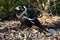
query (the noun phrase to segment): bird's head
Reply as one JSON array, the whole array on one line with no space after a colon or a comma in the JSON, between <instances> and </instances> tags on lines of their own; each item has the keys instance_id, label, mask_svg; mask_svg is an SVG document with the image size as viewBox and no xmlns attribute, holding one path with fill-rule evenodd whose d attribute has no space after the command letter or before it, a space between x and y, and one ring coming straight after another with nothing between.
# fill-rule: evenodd
<instances>
[{"instance_id":1,"label":"bird's head","mask_svg":"<svg viewBox=\"0 0 60 40\"><path fill-rule=\"evenodd\" d=\"M17 6L15 9L15 10L20 11L27 11L27 7L24 5L20 5L22 6Z\"/></svg>"},{"instance_id":2,"label":"bird's head","mask_svg":"<svg viewBox=\"0 0 60 40\"><path fill-rule=\"evenodd\" d=\"M15 8L16 12L16 16L19 18L21 18L19 17L27 12L27 7L24 5L20 5L22 6L18 6Z\"/></svg>"}]
</instances>

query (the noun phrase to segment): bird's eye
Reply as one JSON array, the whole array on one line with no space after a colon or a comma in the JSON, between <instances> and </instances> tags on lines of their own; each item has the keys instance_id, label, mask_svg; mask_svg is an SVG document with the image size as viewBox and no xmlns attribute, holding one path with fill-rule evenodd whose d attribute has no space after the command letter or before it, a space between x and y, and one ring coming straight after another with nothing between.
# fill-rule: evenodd
<instances>
[{"instance_id":1,"label":"bird's eye","mask_svg":"<svg viewBox=\"0 0 60 40\"><path fill-rule=\"evenodd\" d=\"M23 10L25 9L21 8L19 9Z\"/></svg>"},{"instance_id":2,"label":"bird's eye","mask_svg":"<svg viewBox=\"0 0 60 40\"><path fill-rule=\"evenodd\" d=\"M25 10L21 7L19 7L20 10Z\"/></svg>"}]
</instances>

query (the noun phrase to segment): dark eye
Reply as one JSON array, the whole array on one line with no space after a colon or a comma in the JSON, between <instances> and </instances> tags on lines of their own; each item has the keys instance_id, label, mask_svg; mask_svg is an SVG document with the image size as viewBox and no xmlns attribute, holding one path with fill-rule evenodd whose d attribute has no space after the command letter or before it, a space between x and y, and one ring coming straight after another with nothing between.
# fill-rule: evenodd
<instances>
[{"instance_id":1,"label":"dark eye","mask_svg":"<svg viewBox=\"0 0 60 40\"><path fill-rule=\"evenodd\" d=\"M25 10L21 7L19 7L20 10Z\"/></svg>"},{"instance_id":2,"label":"dark eye","mask_svg":"<svg viewBox=\"0 0 60 40\"><path fill-rule=\"evenodd\" d=\"M19 9L23 10L25 9L21 8Z\"/></svg>"}]
</instances>

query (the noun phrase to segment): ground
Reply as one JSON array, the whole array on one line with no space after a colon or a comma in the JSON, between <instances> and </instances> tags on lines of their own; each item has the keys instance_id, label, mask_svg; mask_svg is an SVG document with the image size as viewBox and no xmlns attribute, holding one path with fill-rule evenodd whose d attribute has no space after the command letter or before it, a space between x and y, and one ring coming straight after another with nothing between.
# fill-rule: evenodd
<instances>
[{"instance_id":1,"label":"ground","mask_svg":"<svg viewBox=\"0 0 60 40\"><path fill-rule=\"evenodd\" d=\"M10 20L12 21L8 21L0 22L0 40L27 40L25 39L30 40L50 40L48 39L52 40L57 39L55 40L60 40L60 32L58 32L59 30L56 31L56 33L55 33L51 36L45 35L42 33L38 32L38 30L34 28L36 28L36 26L32 25L34 26L30 29L26 28L22 30L24 30L23 32L20 28L20 24L21 24L19 20L18 21ZM42 25L55 26L60 27L59 22L60 24L60 17L59 16L55 16L49 17L44 16L42 17L37 19L42 23Z\"/></svg>"}]
</instances>

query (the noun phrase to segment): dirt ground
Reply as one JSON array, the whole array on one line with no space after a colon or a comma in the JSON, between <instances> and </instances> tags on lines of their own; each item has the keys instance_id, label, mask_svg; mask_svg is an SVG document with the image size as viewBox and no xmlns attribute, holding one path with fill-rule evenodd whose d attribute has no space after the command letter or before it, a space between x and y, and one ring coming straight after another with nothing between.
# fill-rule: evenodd
<instances>
[{"instance_id":1,"label":"dirt ground","mask_svg":"<svg viewBox=\"0 0 60 40\"><path fill-rule=\"evenodd\" d=\"M42 33L38 32L38 30L34 28L36 28L36 26L34 26L30 29L25 27L24 29L23 27L23 31L21 30L20 25L21 24L19 20L17 21L8 21L0 22L0 40L60 40L60 31L58 30L52 35L51 36L47 35L45 35ZM38 18L38 19L42 24L43 25L53 26L54 27L55 26L60 27L59 22L60 24L60 17L58 16L49 17L43 16L42 18Z\"/></svg>"}]
</instances>

